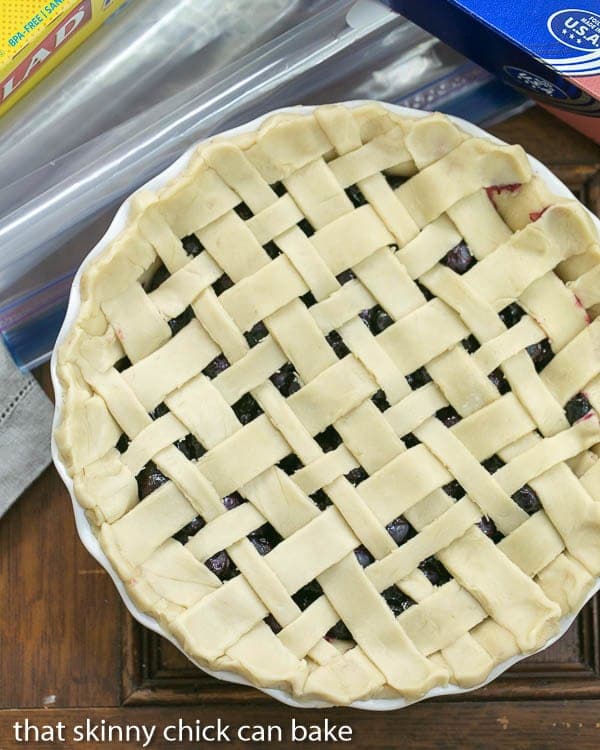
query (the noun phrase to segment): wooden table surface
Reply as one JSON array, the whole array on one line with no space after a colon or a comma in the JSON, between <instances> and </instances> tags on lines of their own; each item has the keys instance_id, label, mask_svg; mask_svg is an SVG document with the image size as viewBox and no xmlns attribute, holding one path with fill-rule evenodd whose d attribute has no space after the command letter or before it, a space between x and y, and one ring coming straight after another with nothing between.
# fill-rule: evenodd
<instances>
[{"instance_id":1,"label":"wooden table surface","mask_svg":"<svg viewBox=\"0 0 600 750\"><path fill-rule=\"evenodd\" d=\"M250 746L234 738L235 728L243 724L282 727L283 742L257 745L282 748L309 744L289 741L292 718L301 725L350 725L353 741L343 744L358 748L486 748L595 748L600 746L600 638L598 630L598 600L589 603L566 636L548 650L519 664L487 688L453 699L427 701L398 712L376 713L344 709L301 711L282 705L252 689L221 683L200 673L171 645L137 625L126 612L108 575L87 553L76 535L70 500L54 468L49 468L0 522L0 750L19 747L137 748L138 742L33 742L27 744L16 742L13 725L26 719L39 727L64 722L68 734L88 719L94 724L157 727L152 748L196 747L200 744L179 744L157 737L163 728L181 719L188 724L214 724L218 719L231 726L229 748ZM506 141L519 143L553 169L596 214L600 207L600 148L536 107L493 128L493 132ZM48 371L46 366L39 371L41 381L50 393ZM316 742L310 747L329 747L334 743Z\"/></svg>"}]
</instances>

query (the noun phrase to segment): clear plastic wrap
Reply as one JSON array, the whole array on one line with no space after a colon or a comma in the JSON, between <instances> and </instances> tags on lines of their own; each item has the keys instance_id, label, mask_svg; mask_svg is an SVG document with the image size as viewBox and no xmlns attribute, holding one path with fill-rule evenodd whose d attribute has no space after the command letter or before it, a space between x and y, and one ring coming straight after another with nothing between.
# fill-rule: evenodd
<instances>
[{"instance_id":1,"label":"clear plastic wrap","mask_svg":"<svg viewBox=\"0 0 600 750\"><path fill-rule=\"evenodd\" d=\"M496 85L485 72L460 57L425 32L373 0L302 3L273 1L270 27L257 23L260 7L268 16L268 2L235 2L235 24L229 20L228 42L222 36L226 15L198 45L192 43L188 25L183 27L180 45L189 47L188 54L172 52L172 66L166 61L162 71L140 73L136 97L124 96L107 75L103 91L108 99L107 111L94 116L84 132L66 136L71 150L60 155L61 138L49 140L48 153L52 159L16 180L18 162L11 155L6 170L0 173L0 247L11 248L0 256L0 327L18 363L27 367L44 360L51 348L64 308L65 296L75 267L104 231L117 203L198 140L279 106L366 97L449 110L461 99L473 103L473 94ZM143 21L130 8L98 42L100 51L116 38L126 48L128 36L121 26ZM78 113L92 112L99 99L98 91L76 97ZM30 107L38 114L23 136L29 142L38 129L46 91ZM499 113L495 98L480 98L479 121ZM30 166L36 166L36 156L26 157L26 142L19 144L18 131L12 122L13 147L21 151ZM145 41L164 43L149 19ZM153 1L152 5L170 8L185 15L186 1L178 4ZM135 54L142 71L151 58L147 47ZM53 123L69 122L73 109L66 104L63 111ZM244 55L233 57L232 46L243 52L242 36L252 49ZM129 86L137 68L132 65L121 86ZM76 57L73 64L87 71L90 61ZM191 75L192 60L202 60L202 69ZM214 56L205 60L200 52L211 48ZM111 48L113 59L121 59L122 50ZM71 69L62 72L63 80L73 74ZM167 46L178 47L175 35ZM162 74L165 84L155 90ZM51 77L48 86L60 85ZM110 104L111 90L117 104ZM513 108L515 96L506 106ZM233 5L223 0L218 5Z\"/></svg>"}]
</instances>

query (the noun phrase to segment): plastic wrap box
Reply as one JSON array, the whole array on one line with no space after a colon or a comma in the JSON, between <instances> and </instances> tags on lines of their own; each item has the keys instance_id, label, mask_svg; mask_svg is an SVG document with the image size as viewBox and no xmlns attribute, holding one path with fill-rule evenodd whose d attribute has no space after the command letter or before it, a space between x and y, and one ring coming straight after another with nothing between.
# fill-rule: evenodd
<instances>
[{"instance_id":1,"label":"plastic wrap box","mask_svg":"<svg viewBox=\"0 0 600 750\"><path fill-rule=\"evenodd\" d=\"M390 6L522 92L535 99L559 117L594 140L600 143L600 3L596 0L585 0L576 10L562 0L429 0L390 0Z\"/></svg>"},{"instance_id":2,"label":"plastic wrap box","mask_svg":"<svg viewBox=\"0 0 600 750\"><path fill-rule=\"evenodd\" d=\"M14 104L78 46L115 11L127 0L0 0L0 115Z\"/></svg>"}]
</instances>

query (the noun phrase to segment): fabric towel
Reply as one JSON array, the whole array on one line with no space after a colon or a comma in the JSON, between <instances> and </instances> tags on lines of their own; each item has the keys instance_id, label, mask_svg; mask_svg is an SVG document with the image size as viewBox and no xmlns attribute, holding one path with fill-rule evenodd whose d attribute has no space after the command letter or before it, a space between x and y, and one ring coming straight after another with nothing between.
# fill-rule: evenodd
<instances>
[{"instance_id":1,"label":"fabric towel","mask_svg":"<svg viewBox=\"0 0 600 750\"><path fill-rule=\"evenodd\" d=\"M15 365L4 344L0 342L0 515L4 514L11 505L48 465L51 459L50 444L53 405L32 375L22 373Z\"/></svg>"}]
</instances>

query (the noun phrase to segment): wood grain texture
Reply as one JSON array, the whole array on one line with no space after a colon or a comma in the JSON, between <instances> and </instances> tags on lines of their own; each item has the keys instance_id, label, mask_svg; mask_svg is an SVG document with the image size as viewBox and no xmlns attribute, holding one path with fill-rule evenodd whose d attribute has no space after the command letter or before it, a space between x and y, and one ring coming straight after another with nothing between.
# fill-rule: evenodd
<instances>
[{"instance_id":1,"label":"wood grain texture","mask_svg":"<svg viewBox=\"0 0 600 750\"><path fill-rule=\"evenodd\" d=\"M218 682L198 671L173 646L134 623L125 610L109 578L84 549L76 536L70 500L54 469L48 469L0 522L0 600L4 609L0 621L0 750L25 746L14 742L11 725L26 717L38 723L63 721L70 727L88 717L98 722L168 725L181 717L188 721L221 719L236 726L245 722L289 726L292 717L306 724L328 718L335 723L349 723L354 729L353 747L378 748L408 747L417 750L455 748L562 749L566 747L597 748L600 742L600 655L597 601L589 604L565 637L546 651L521 663L487 688L453 699L429 701L398 712L377 714L337 708L326 712L292 710L251 689ZM542 110L535 108L492 129L502 139L519 143L543 161L597 213L600 206L600 148ZM39 375L46 389L49 385L47 367ZM173 748L174 744L155 742L151 748ZM135 744L113 744L115 748L134 748ZM75 747L112 747L93 743ZM286 741L277 747L297 747ZM230 747L249 746L231 742ZM28 744L32 748L49 746Z\"/></svg>"}]
</instances>

